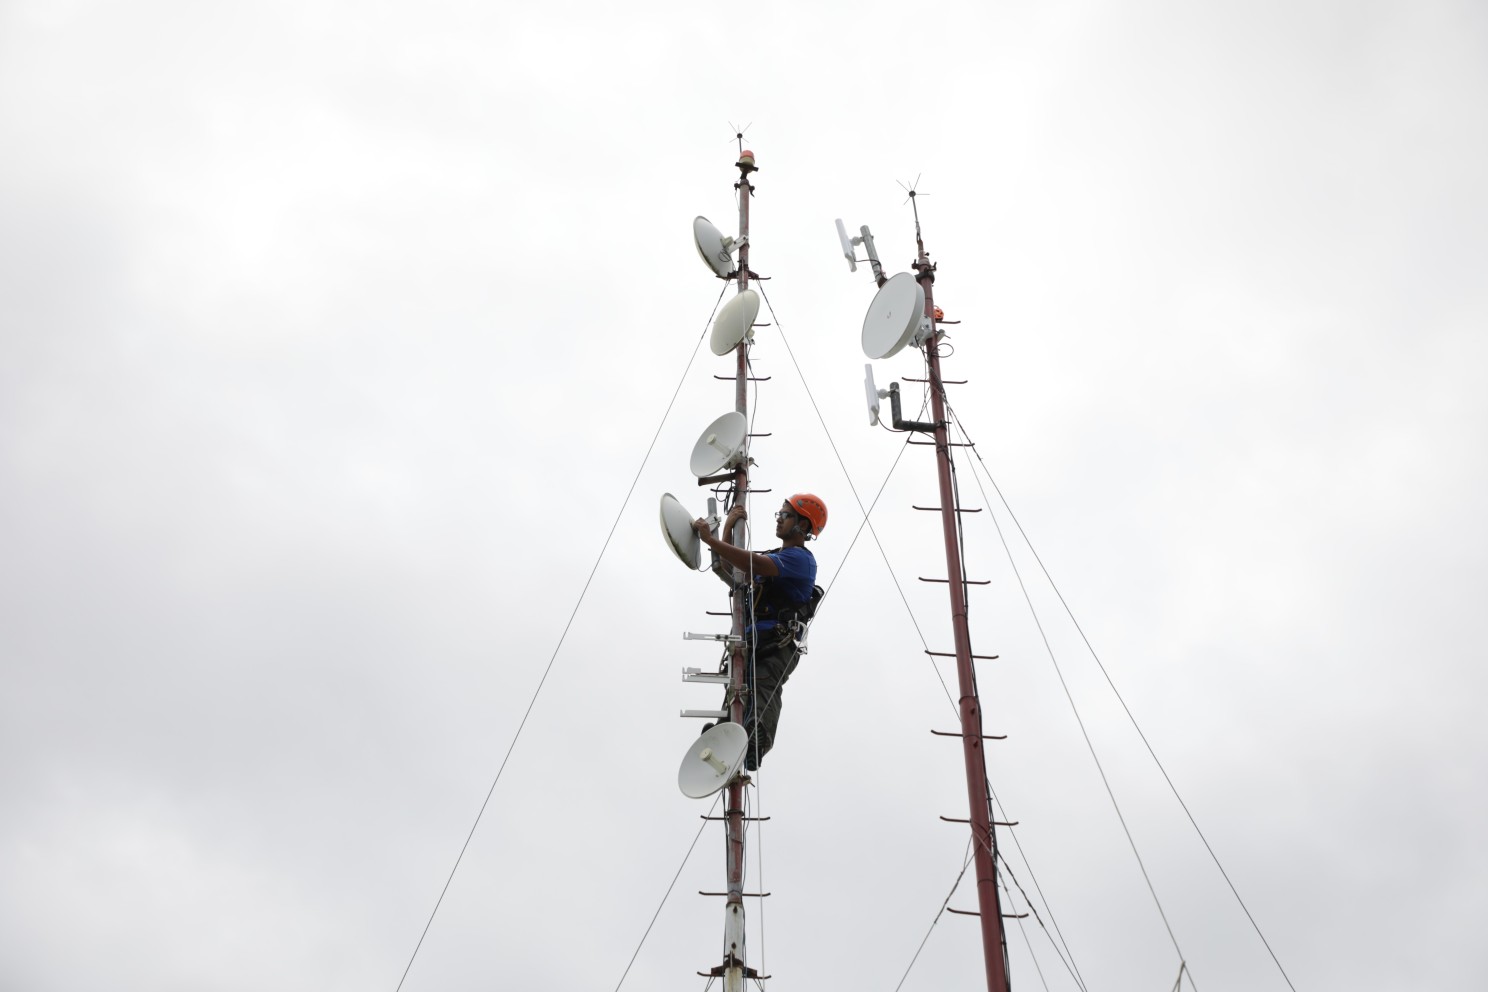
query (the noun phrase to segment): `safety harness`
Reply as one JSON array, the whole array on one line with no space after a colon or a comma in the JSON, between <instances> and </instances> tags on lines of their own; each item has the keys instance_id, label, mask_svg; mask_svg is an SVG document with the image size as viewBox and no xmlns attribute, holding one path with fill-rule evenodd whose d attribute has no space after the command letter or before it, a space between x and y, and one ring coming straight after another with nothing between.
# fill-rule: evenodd
<instances>
[{"instance_id":1,"label":"safety harness","mask_svg":"<svg viewBox=\"0 0 1488 992\"><path fill-rule=\"evenodd\" d=\"M788 630L797 647L804 653L806 637L809 625L825 593L820 585L813 585L811 596L804 603L786 599L775 582L758 582L752 606L753 623L764 621L775 621L782 630Z\"/></svg>"}]
</instances>

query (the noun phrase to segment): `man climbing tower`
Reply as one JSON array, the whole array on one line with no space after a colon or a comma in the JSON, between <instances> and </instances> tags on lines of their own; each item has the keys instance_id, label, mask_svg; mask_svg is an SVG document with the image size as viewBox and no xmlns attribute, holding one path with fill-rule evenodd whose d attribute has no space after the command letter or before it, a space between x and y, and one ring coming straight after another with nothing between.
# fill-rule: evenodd
<instances>
[{"instance_id":1,"label":"man climbing tower","mask_svg":"<svg viewBox=\"0 0 1488 992\"><path fill-rule=\"evenodd\" d=\"M721 528L722 539L714 536L705 519L696 520L693 526L703 543L716 552L723 561L743 571L752 584L749 603L745 612L746 669L744 683L747 692L744 725L751 736L744 766L750 771L756 770L764 755L771 749L782 706L783 685L796 666L804 646L806 628L822 595L815 583L816 561L804 543L820 535L828 519L824 502L810 493L797 493L785 501L776 515L776 536L783 542L780 548L761 553L736 546L730 541L737 523L748 518L742 503L731 508Z\"/></svg>"}]
</instances>

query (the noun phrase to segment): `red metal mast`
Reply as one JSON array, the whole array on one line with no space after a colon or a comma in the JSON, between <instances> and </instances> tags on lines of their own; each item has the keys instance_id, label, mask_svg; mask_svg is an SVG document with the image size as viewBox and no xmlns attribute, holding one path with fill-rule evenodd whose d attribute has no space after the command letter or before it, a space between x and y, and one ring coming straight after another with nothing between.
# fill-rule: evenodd
<instances>
[{"instance_id":1,"label":"red metal mast","mask_svg":"<svg viewBox=\"0 0 1488 992\"><path fill-rule=\"evenodd\" d=\"M930 332L923 346L927 359L941 510L958 681L964 760L976 870L977 891L988 992L1007 992L1009 986L995 860L995 839L992 826L983 741L982 717L973 668L959 526L938 343L932 288L935 269L923 244L916 210L917 259L913 267L924 293L926 318L930 321Z\"/></svg>"},{"instance_id":2,"label":"red metal mast","mask_svg":"<svg viewBox=\"0 0 1488 992\"><path fill-rule=\"evenodd\" d=\"M726 830L727 896L725 926L725 953L721 968L724 992L745 992L746 978L752 974L746 963L744 900L745 848L744 781L738 775L727 784ZM750 654L744 635L750 575L734 568L732 611L733 654L729 717L734 724L744 727L745 707L745 676ZM740 294L749 288L749 208L753 189L748 177L756 170L752 152L743 149L740 134L739 180L736 184L739 214L737 290ZM736 348L735 409L748 420L749 349L752 335L747 330ZM746 454L734 471L730 505L741 505L749 493L749 459ZM740 521L730 539L735 546L746 546L746 525Z\"/></svg>"}]
</instances>

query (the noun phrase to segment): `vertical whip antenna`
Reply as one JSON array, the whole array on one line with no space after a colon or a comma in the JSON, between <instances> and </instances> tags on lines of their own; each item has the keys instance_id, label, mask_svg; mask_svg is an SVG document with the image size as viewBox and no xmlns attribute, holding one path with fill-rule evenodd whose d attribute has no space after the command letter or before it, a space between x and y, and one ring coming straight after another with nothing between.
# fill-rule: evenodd
<instances>
[{"instance_id":1,"label":"vertical whip antenna","mask_svg":"<svg viewBox=\"0 0 1488 992\"><path fill-rule=\"evenodd\" d=\"M907 202L911 205L914 219L917 249L921 255L925 254L921 230L920 219L918 215L917 202L918 196L927 194L922 194L917 190L918 184L923 174L919 174L913 183L907 185L901 182L898 184L907 192Z\"/></svg>"}]
</instances>

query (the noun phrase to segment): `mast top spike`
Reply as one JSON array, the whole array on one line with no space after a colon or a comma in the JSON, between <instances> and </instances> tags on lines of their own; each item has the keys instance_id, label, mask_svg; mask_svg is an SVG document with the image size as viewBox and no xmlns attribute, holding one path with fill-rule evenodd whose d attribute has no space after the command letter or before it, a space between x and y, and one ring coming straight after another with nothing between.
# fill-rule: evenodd
<instances>
[{"instance_id":1,"label":"mast top spike","mask_svg":"<svg viewBox=\"0 0 1488 992\"><path fill-rule=\"evenodd\" d=\"M743 145L743 141L747 132L752 125L752 122L742 127L739 127L731 122L728 124L734 132L733 139L736 143L741 160L748 155L752 160L752 153L745 149Z\"/></svg>"},{"instance_id":2,"label":"mast top spike","mask_svg":"<svg viewBox=\"0 0 1488 992\"><path fill-rule=\"evenodd\" d=\"M907 193L906 203L911 205L914 218L916 239L921 255L925 254L922 238L920 220L918 215L917 200L920 195L930 195L926 193L920 193L917 188L924 173L919 173L913 183L907 185L901 181L899 184Z\"/></svg>"}]
</instances>

